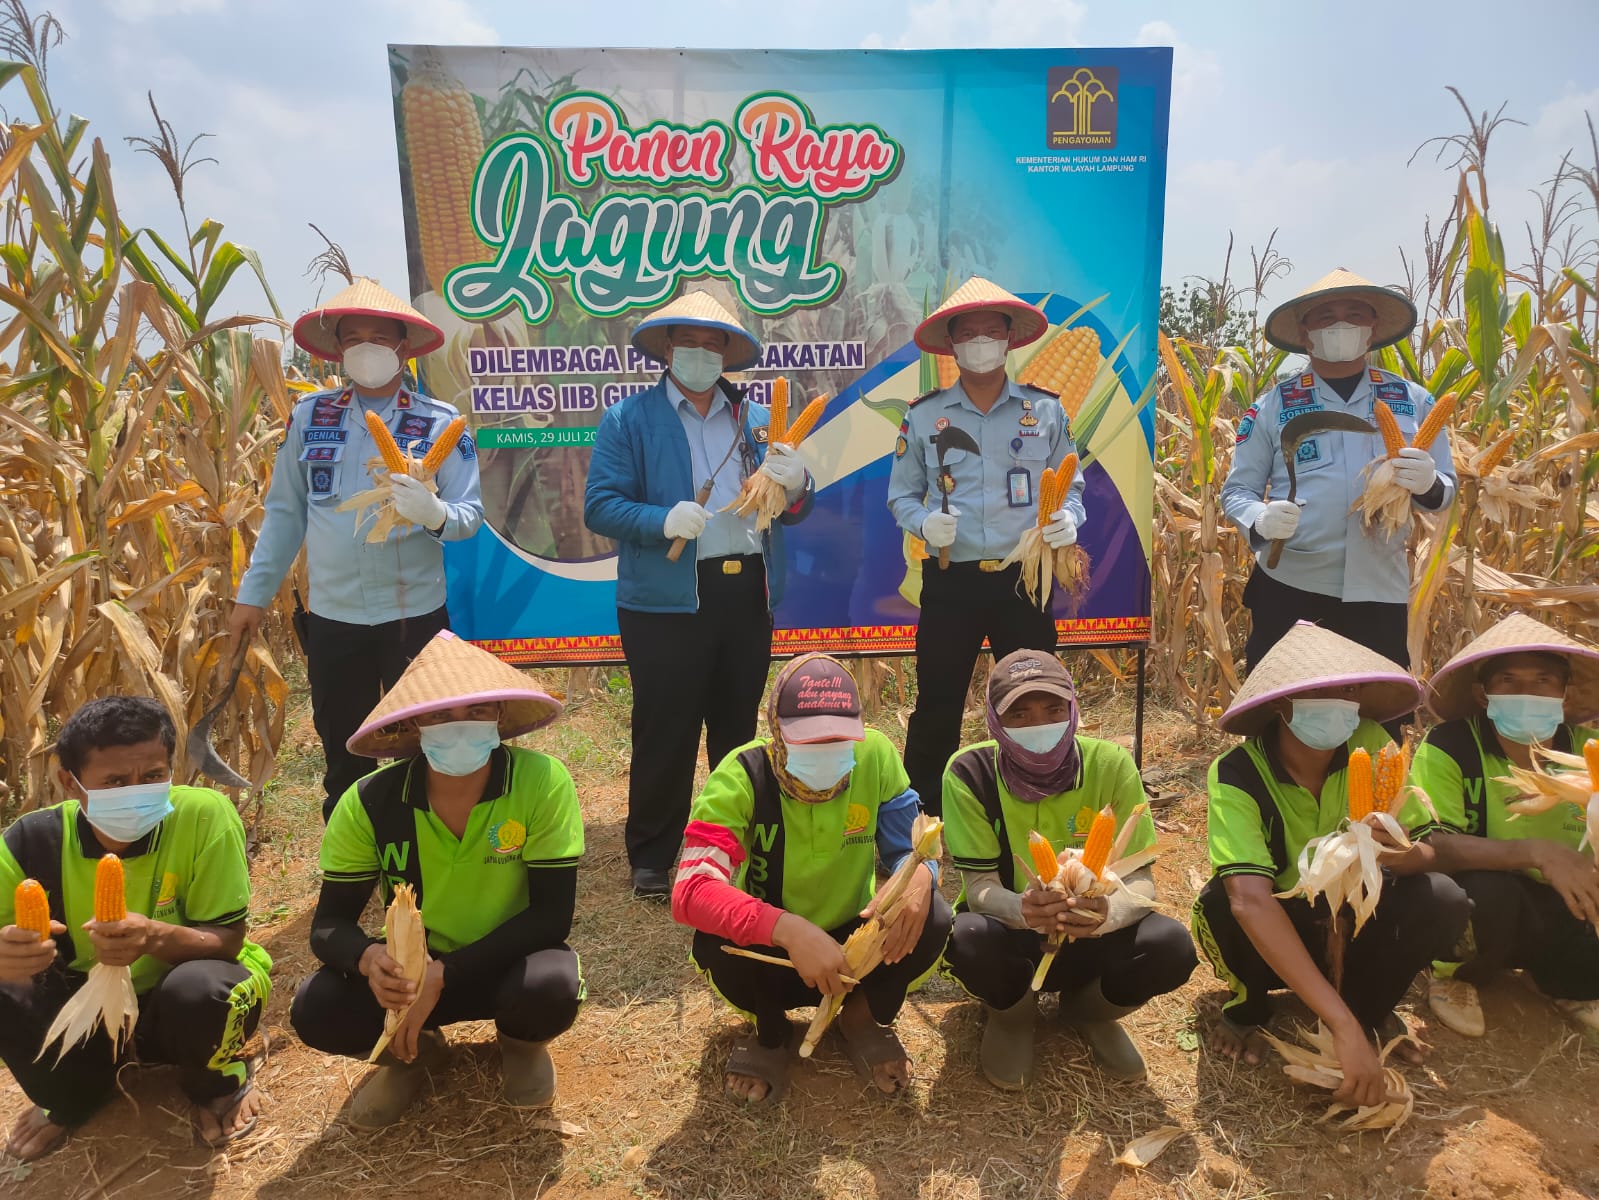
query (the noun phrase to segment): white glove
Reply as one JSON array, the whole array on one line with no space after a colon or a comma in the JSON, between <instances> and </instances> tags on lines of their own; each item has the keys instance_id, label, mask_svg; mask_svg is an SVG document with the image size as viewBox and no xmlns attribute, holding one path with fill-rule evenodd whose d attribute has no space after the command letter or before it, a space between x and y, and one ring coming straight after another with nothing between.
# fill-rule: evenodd
<instances>
[{"instance_id":1,"label":"white glove","mask_svg":"<svg viewBox=\"0 0 1599 1200\"><path fill-rule=\"evenodd\" d=\"M1418 447L1407 447L1400 450L1392 462L1394 482L1415 495L1422 495L1431 490L1436 480L1437 472L1435 463L1430 452Z\"/></svg>"},{"instance_id":2,"label":"white glove","mask_svg":"<svg viewBox=\"0 0 1599 1200\"><path fill-rule=\"evenodd\" d=\"M1296 530L1300 519L1300 511L1296 504L1285 500L1268 501L1264 510L1255 522L1254 528L1259 535L1268 540L1285 540L1291 537Z\"/></svg>"},{"instance_id":3,"label":"white glove","mask_svg":"<svg viewBox=\"0 0 1599 1200\"><path fill-rule=\"evenodd\" d=\"M711 515L708 509L693 500L685 500L677 503L669 510L663 525L663 535L669 539L695 539L703 533Z\"/></svg>"},{"instance_id":4,"label":"white glove","mask_svg":"<svg viewBox=\"0 0 1599 1200\"><path fill-rule=\"evenodd\" d=\"M927 546L935 550L950 546L955 540L958 510L951 506L948 513L933 511L924 519L921 529L921 535Z\"/></svg>"},{"instance_id":5,"label":"white glove","mask_svg":"<svg viewBox=\"0 0 1599 1200\"><path fill-rule=\"evenodd\" d=\"M769 448L759 470L787 492L794 492L803 486L806 469L803 459L795 449L783 444L773 444Z\"/></svg>"},{"instance_id":6,"label":"white glove","mask_svg":"<svg viewBox=\"0 0 1599 1200\"><path fill-rule=\"evenodd\" d=\"M1077 540L1077 525L1075 519L1063 508L1055 513L1041 531L1043 539L1050 548L1055 549L1073 546Z\"/></svg>"},{"instance_id":7,"label":"white glove","mask_svg":"<svg viewBox=\"0 0 1599 1200\"><path fill-rule=\"evenodd\" d=\"M445 524L448 514L445 504L421 481L406 474L396 472L390 474L391 492L396 512L403 518L428 530L439 530Z\"/></svg>"}]
</instances>

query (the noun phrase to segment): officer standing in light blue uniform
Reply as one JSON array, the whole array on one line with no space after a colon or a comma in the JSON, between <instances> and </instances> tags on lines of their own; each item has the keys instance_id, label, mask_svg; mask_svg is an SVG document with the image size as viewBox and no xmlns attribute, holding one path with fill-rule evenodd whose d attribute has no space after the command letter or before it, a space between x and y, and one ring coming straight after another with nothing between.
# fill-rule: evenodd
<instances>
[{"instance_id":1,"label":"officer standing in light blue uniform","mask_svg":"<svg viewBox=\"0 0 1599 1200\"><path fill-rule=\"evenodd\" d=\"M327 304L302 316L293 327L296 343L319 358L341 363L352 386L310 395L295 405L278 454L265 504L265 517L229 622L234 640L253 637L300 549L306 547L310 596L300 629L317 732L326 758L324 817L353 782L377 767L375 760L350 754L345 742L434 633L447 627L442 542L471 538L483 521L476 453L468 430L435 475L437 494L410 476L392 474L395 510L409 522L377 544L364 540L371 512L340 511L341 503L372 486L369 463L382 457L364 419L369 411L381 419L401 449L421 458L458 414L452 407L403 386L403 362L440 347L444 334L404 301L367 278L359 278Z\"/></svg>"},{"instance_id":2,"label":"officer standing in light blue uniform","mask_svg":"<svg viewBox=\"0 0 1599 1200\"><path fill-rule=\"evenodd\" d=\"M1352 508L1365 490L1368 467L1387 453L1379 435L1327 430L1301 442L1296 455L1297 503L1287 502L1288 478L1281 448L1281 427L1299 414L1327 411L1349 413L1375 425L1375 402L1388 404L1408 444L1433 406L1434 399L1422 386L1367 364L1366 354L1407 337L1417 316L1408 298L1340 269L1271 313L1265 326L1268 339L1281 349L1309 355L1309 369L1272 387L1239 421L1232 464L1221 498L1225 512L1247 537L1258 561L1243 595L1253 619L1245 656L1250 669L1300 620L1315 623L1408 666L1408 602L1410 586L1406 530L1387 537L1378 526L1367 530ZM1433 512L1450 504L1457 486L1449 440L1445 432L1428 449L1407 446L1395 461L1395 481L1412 492L1414 508ZM1266 566L1272 539L1287 539L1277 568Z\"/></svg>"},{"instance_id":3,"label":"officer standing in light blue uniform","mask_svg":"<svg viewBox=\"0 0 1599 1200\"><path fill-rule=\"evenodd\" d=\"M1057 467L1067 454L1076 452L1063 408L1051 392L1011 381L1004 370L1008 351L1042 337L1049 324L1040 309L976 276L962 285L918 327L914 340L925 352L954 355L961 370L957 383L914 400L900 430L888 490L888 504L899 527L924 540L931 555L922 566L921 610L917 632L917 700L907 731L904 760L911 783L929 813L940 813L945 764L958 748L966 694L985 636L997 660L1021 648L1053 652L1057 638L1054 615L1025 596L1018 563L1001 570L999 565L1037 518L1038 488L1045 467ZM1063 504L1042 532L1050 548L1073 545L1085 519L1082 472L1078 472ZM951 448L942 460L950 510L943 513L937 436L952 425L966 432L981 449L979 455ZM948 569L940 569L936 555L943 546L950 549Z\"/></svg>"}]
</instances>

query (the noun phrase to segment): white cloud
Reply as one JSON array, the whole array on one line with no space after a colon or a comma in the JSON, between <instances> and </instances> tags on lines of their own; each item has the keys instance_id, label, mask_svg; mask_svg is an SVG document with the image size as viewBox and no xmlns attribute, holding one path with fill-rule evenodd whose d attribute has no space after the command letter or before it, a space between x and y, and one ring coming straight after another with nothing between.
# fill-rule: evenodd
<instances>
[{"instance_id":1,"label":"white cloud","mask_svg":"<svg viewBox=\"0 0 1599 1200\"><path fill-rule=\"evenodd\" d=\"M1589 117L1599 129L1599 88L1585 93L1571 92L1543 106L1532 126L1534 137L1546 147L1560 154L1567 149L1583 149L1589 146Z\"/></svg>"},{"instance_id":2,"label":"white cloud","mask_svg":"<svg viewBox=\"0 0 1599 1200\"><path fill-rule=\"evenodd\" d=\"M1201 49L1182 39L1175 28L1166 21L1157 20L1144 23L1134 39L1137 46L1169 46L1173 48L1173 73L1172 104L1174 120L1197 105L1203 106L1212 100L1223 76L1220 60L1215 53Z\"/></svg>"},{"instance_id":3,"label":"white cloud","mask_svg":"<svg viewBox=\"0 0 1599 1200\"><path fill-rule=\"evenodd\" d=\"M384 0L381 5L384 35L396 43L483 45L498 44L500 39L497 29L481 16L470 0Z\"/></svg>"},{"instance_id":4,"label":"white cloud","mask_svg":"<svg viewBox=\"0 0 1599 1200\"><path fill-rule=\"evenodd\" d=\"M904 30L892 41L879 32L869 33L860 44L868 48L890 46L906 48L1065 46L1077 44L1088 6L1078 0L919 0L910 4Z\"/></svg>"}]
</instances>

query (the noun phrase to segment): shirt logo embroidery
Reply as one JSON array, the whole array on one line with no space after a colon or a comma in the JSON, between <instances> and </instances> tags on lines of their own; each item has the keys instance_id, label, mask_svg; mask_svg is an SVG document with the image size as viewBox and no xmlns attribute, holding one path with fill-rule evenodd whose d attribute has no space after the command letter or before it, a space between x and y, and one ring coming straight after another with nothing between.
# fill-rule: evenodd
<instances>
[{"instance_id":1,"label":"shirt logo embroidery","mask_svg":"<svg viewBox=\"0 0 1599 1200\"><path fill-rule=\"evenodd\" d=\"M514 819L508 819L489 828L488 839L495 854L504 856L518 853L523 847L526 840L526 831L524 826Z\"/></svg>"},{"instance_id":2,"label":"shirt logo embroidery","mask_svg":"<svg viewBox=\"0 0 1599 1200\"><path fill-rule=\"evenodd\" d=\"M846 836L859 833L866 829L870 819L870 814L864 805L857 803L851 803L846 811L844 832Z\"/></svg>"},{"instance_id":3,"label":"shirt logo embroidery","mask_svg":"<svg viewBox=\"0 0 1599 1200\"><path fill-rule=\"evenodd\" d=\"M1321 461L1318 441L1314 438L1301 443L1296 454L1296 463L1303 464Z\"/></svg>"},{"instance_id":4,"label":"shirt logo embroidery","mask_svg":"<svg viewBox=\"0 0 1599 1200\"><path fill-rule=\"evenodd\" d=\"M1235 445L1241 445L1249 439L1254 429L1258 412L1257 407L1253 406L1248 409L1239 422L1235 438Z\"/></svg>"},{"instance_id":5,"label":"shirt logo embroidery","mask_svg":"<svg viewBox=\"0 0 1599 1200\"><path fill-rule=\"evenodd\" d=\"M416 414L401 416L397 423L395 431L398 437L413 438L425 438L430 434L436 422L434 418Z\"/></svg>"}]
</instances>

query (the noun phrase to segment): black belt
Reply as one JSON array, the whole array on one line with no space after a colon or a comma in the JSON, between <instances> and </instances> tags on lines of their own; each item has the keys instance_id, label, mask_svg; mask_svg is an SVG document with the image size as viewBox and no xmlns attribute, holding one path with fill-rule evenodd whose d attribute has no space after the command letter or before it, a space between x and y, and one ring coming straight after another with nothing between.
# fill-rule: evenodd
<instances>
[{"instance_id":1,"label":"black belt","mask_svg":"<svg viewBox=\"0 0 1599 1200\"><path fill-rule=\"evenodd\" d=\"M754 554L718 556L698 560L697 565L701 571L707 571L714 575L737 576L758 566L764 568L764 556L758 553Z\"/></svg>"}]
</instances>

